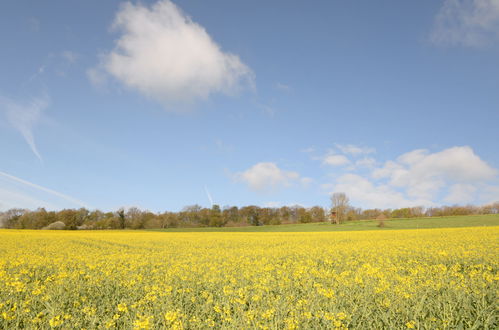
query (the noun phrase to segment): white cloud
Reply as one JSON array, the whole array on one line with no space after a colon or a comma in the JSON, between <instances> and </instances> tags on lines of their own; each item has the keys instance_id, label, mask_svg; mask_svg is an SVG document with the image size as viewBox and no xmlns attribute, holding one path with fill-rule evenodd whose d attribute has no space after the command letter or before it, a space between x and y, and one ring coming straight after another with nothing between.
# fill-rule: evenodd
<instances>
[{"instance_id":1,"label":"white cloud","mask_svg":"<svg viewBox=\"0 0 499 330\"><path fill-rule=\"evenodd\" d=\"M468 183L486 181L495 177L498 171L490 166L476 155L470 147L466 146L454 147L438 152L431 154L426 150L416 150L398 157L397 162L387 162L383 168L377 170L373 173L374 177L389 177L392 184L396 186L410 186L421 182L439 180L462 183Z\"/></svg>"},{"instance_id":2,"label":"white cloud","mask_svg":"<svg viewBox=\"0 0 499 330\"><path fill-rule=\"evenodd\" d=\"M436 44L443 45L456 45L472 47L481 47L499 41L499 1L495 0L446 0L435 19L434 26L430 36L431 41Z\"/></svg>"},{"instance_id":3,"label":"white cloud","mask_svg":"<svg viewBox=\"0 0 499 330\"><path fill-rule=\"evenodd\" d=\"M415 198L432 199L444 188L452 184L474 184L486 182L493 179L497 174L497 170L490 166L476 155L470 147L465 146L451 148L435 153L430 153L426 150L415 150L402 155L395 161L387 161L383 167L373 171L373 178L378 179L388 179L390 186L399 187L405 189L408 195Z\"/></svg>"},{"instance_id":4,"label":"white cloud","mask_svg":"<svg viewBox=\"0 0 499 330\"><path fill-rule=\"evenodd\" d=\"M370 157L365 157L361 159L360 159L355 162L355 166L358 167L362 167L371 168L375 166L377 162L376 161L374 158Z\"/></svg>"},{"instance_id":5,"label":"white cloud","mask_svg":"<svg viewBox=\"0 0 499 330\"><path fill-rule=\"evenodd\" d=\"M344 192L353 202L361 205L366 208L395 208L424 205L431 205L432 201L421 199L409 199L405 197L403 193L398 191L386 184L375 184L366 178L355 174L345 174L337 179L336 183L333 187L333 191L340 192Z\"/></svg>"},{"instance_id":6,"label":"white cloud","mask_svg":"<svg viewBox=\"0 0 499 330\"><path fill-rule=\"evenodd\" d=\"M490 203L499 202L499 185L485 185L480 192L480 199L484 201L486 205L487 204Z\"/></svg>"},{"instance_id":7,"label":"white cloud","mask_svg":"<svg viewBox=\"0 0 499 330\"><path fill-rule=\"evenodd\" d=\"M359 203L364 207L402 207L422 205L427 206L444 203L449 204L487 203L499 196L497 182L498 170L493 168L475 154L469 146L459 146L432 153L424 149L419 149L403 154L393 161L388 161L381 167L372 169L370 177L352 173L348 173L341 176L332 184L322 186L326 189L333 191L342 191L351 197L352 201ZM355 170L355 167L346 169Z\"/></svg>"},{"instance_id":8,"label":"white cloud","mask_svg":"<svg viewBox=\"0 0 499 330\"><path fill-rule=\"evenodd\" d=\"M346 156L342 155L336 155L332 154L334 155L329 155L325 156L323 160L323 164L334 166L339 166L346 165L350 163L350 161Z\"/></svg>"},{"instance_id":9,"label":"white cloud","mask_svg":"<svg viewBox=\"0 0 499 330\"><path fill-rule=\"evenodd\" d=\"M474 185L468 184L455 184L450 187L448 195L444 199L445 202L449 204L459 204L463 205L467 204L471 204L475 199L477 189Z\"/></svg>"},{"instance_id":10,"label":"white cloud","mask_svg":"<svg viewBox=\"0 0 499 330\"><path fill-rule=\"evenodd\" d=\"M115 17L113 28L121 32L113 51L102 56L100 68L88 70L89 78L93 81L102 81L102 77L96 71L107 72L128 87L138 91L147 97L160 102L168 109L173 105L192 102L206 98L211 94L220 92L229 94L238 90L246 83L253 86L253 72L236 55L222 51L219 46L215 43L202 26L194 22L174 4L167 0L158 2L150 7L140 4L125 3Z\"/></svg>"},{"instance_id":11,"label":"white cloud","mask_svg":"<svg viewBox=\"0 0 499 330\"><path fill-rule=\"evenodd\" d=\"M7 98L0 96L0 110L4 111L8 121L12 126L20 132L36 157L42 162L42 158L37 148L33 132L34 127L40 120L43 112L49 105L48 97L46 95L40 98L36 98L25 104L17 103Z\"/></svg>"},{"instance_id":12,"label":"white cloud","mask_svg":"<svg viewBox=\"0 0 499 330\"><path fill-rule=\"evenodd\" d=\"M297 182L307 183L309 180L306 178L300 178L300 176L297 172L291 171L287 171L280 169L274 162L261 162L254 165L244 172L236 173L235 177L236 181L240 181L245 183L252 189L258 191L264 191L284 186L285 187Z\"/></svg>"},{"instance_id":13,"label":"white cloud","mask_svg":"<svg viewBox=\"0 0 499 330\"><path fill-rule=\"evenodd\" d=\"M56 191L33 183L0 171L0 199L2 202L1 208L5 209L14 208L25 208L34 209L40 207L45 207L51 209L60 209L64 207L88 207L86 203L65 194Z\"/></svg>"},{"instance_id":14,"label":"white cloud","mask_svg":"<svg viewBox=\"0 0 499 330\"><path fill-rule=\"evenodd\" d=\"M345 144L347 145L341 144L335 144L335 147L341 151L342 153L347 154L353 155L355 156L365 154L375 153L376 150L374 148L366 147L362 147L351 144Z\"/></svg>"}]
</instances>

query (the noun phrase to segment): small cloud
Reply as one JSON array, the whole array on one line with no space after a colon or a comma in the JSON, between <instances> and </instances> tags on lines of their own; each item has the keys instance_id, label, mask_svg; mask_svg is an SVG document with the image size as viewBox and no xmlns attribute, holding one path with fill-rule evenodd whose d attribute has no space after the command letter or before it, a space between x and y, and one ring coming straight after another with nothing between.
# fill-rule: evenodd
<instances>
[{"instance_id":1,"label":"small cloud","mask_svg":"<svg viewBox=\"0 0 499 330\"><path fill-rule=\"evenodd\" d=\"M262 191L271 190L280 187L287 187L296 182L303 180L297 172L291 171L287 171L280 169L274 162L262 162L254 165L246 171L237 173L234 177L237 181L246 183L250 188L256 191ZM304 181L309 181L306 177Z\"/></svg>"},{"instance_id":2,"label":"small cloud","mask_svg":"<svg viewBox=\"0 0 499 330\"><path fill-rule=\"evenodd\" d=\"M346 165L350 163L350 161L346 156L342 155L338 155L332 154L334 155L329 155L325 156L323 160L323 164L334 166L341 166Z\"/></svg>"},{"instance_id":3,"label":"small cloud","mask_svg":"<svg viewBox=\"0 0 499 330\"><path fill-rule=\"evenodd\" d=\"M430 40L437 45L441 45L475 47L482 47L499 41L499 1L495 0L445 0L440 10L435 19L433 29L430 36Z\"/></svg>"},{"instance_id":4,"label":"small cloud","mask_svg":"<svg viewBox=\"0 0 499 330\"><path fill-rule=\"evenodd\" d=\"M341 144L335 144L335 147L341 151L342 153L351 155L356 156L366 154L375 153L376 151L374 148L364 147L357 146L352 144L345 144L347 145Z\"/></svg>"},{"instance_id":5,"label":"small cloud","mask_svg":"<svg viewBox=\"0 0 499 330\"><path fill-rule=\"evenodd\" d=\"M129 88L137 91L148 98L158 101L168 110L173 110L173 105L190 104L207 98L211 95L218 93L232 94L244 87L253 87L254 75L250 68L240 60L237 55L222 51L220 47L210 36L203 27L195 22L170 1L162 0L150 6L139 3L135 4L128 2L122 5L114 20L113 26L120 34L112 51L101 56L100 65L86 72L92 82L101 83L103 74L112 76Z\"/></svg>"}]
</instances>

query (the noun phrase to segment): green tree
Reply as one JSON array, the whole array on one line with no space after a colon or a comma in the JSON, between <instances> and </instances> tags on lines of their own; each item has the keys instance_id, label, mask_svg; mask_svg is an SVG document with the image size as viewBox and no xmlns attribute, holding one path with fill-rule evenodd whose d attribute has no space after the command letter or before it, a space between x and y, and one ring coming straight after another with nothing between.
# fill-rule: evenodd
<instances>
[{"instance_id":1,"label":"green tree","mask_svg":"<svg viewBox=\"0 0 499 330\"><path fill-rule=\"evenodd\" d=\"M221 227L225 225L223 216L221 211L220 206L215 204L215 205L212 206L210 213L210 217L209 226L214 227Z\"/></svg>"},{"instance_id":2,"label":"green tree","mask_svg":"<svg viewBox=\"0 0 499 330\"><path fill-rule=\"evenodd\" d=\"M125 229L126 225L126 219L125 212L124 208L120 208L117 212L118 219L119 221L119 225L121 229Z\"/></svg>"}]
</instances>

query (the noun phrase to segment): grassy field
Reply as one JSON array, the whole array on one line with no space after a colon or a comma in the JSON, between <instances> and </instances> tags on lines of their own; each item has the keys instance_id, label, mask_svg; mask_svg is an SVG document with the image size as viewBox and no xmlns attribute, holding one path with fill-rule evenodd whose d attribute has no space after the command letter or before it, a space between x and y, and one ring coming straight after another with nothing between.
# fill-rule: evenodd
<instances>
[{"instance_id":1,"label":"grassy field","mask_svg":"<svg viewBox=\"0 0 499 330\"><path fill-rule=\"evenodd\" d=\"M0 230L0 329L211 329L497 329L499 325L497 308L499 272L499 226L486 227L327 232L206 233L186 232L181 233L134 231L60 231Z\"/></svg>"},{"instance_id":2,"label":"grassy field","mask_svg":"<svg viewBox=\"0 0 499 330\"><path fill-rule=\"evenodd\" d=\"M480 226L499 226L499 214L495 215L483 215L463 216L441 217L422 218L398 219L385 220L385 228L378 228L378 221L374 220L370 220L354 221L338 225L332 225L329 223L320 223L300 224L265 226L226 227L218 228L209 227L193 228L175 228L161 229L156 231L179 232L318 232L341 231L381 230L412 229L439 228L473 227Z\"/></svg>"}]
</instances>

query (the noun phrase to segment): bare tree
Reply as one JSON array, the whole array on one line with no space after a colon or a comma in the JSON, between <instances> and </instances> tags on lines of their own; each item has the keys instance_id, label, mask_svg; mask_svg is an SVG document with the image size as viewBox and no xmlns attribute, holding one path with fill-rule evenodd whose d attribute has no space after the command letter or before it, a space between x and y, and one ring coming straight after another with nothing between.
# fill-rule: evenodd
<instances>
[{"instance_id":1,"label":"bare tree","mask_svg":"<svg viewBox=\"0 0 499 330\"><path fill-rule=\"evenodd\" d=\"M349 208L349 199L344 192L336 192L331 195L331 213L332 217L331 222L338 224L346 219L346 215Z\"/></svg>"}]
</instances>

